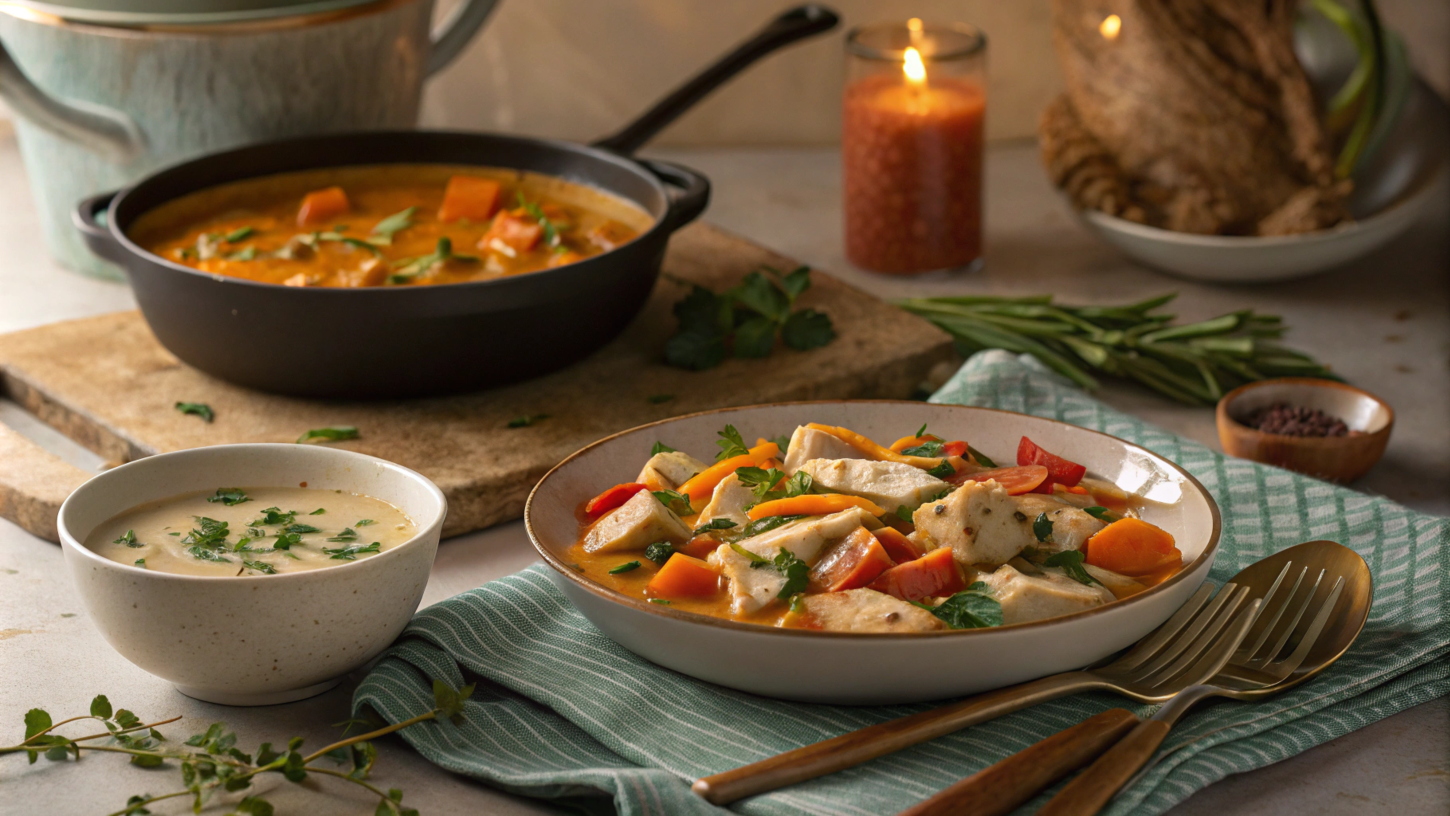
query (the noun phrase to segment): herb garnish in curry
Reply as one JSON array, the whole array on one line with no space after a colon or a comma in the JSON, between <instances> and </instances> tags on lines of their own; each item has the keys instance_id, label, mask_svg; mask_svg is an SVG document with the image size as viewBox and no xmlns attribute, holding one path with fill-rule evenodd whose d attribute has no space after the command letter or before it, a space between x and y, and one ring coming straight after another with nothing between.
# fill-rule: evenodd
<instances>
[{"instance_id":1,"label":"herb garnish in curry","mask_svg":"<svg viewBox=\"0 0 1450 816\"><path fill-rule=\"evenodd\" d=\"M278 175L232 183L182 197L143 215L130 231L131 237L154 254L211 273L291 286L354 287L426 285L477 281L567 265L605 252L634 239L653 224L651 217L637 206L601 191L542 175L493 168L432 165L389 165L339 168Z\"/></svg>"}]
</instances>

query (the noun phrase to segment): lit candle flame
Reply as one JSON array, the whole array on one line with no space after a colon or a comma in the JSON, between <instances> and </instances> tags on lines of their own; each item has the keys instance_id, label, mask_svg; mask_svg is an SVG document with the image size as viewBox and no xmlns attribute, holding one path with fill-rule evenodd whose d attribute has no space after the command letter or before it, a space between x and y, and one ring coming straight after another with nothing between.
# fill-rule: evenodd
<instances>
[{"instance_id":1,"label":"lit candle flame","mask_svg":"<svg viewBox=\"0 0 1450 816\"><path fill-rule=\"evenodd\" d=\"M917 86L921 85L926 80L926 70L919 51L913 47L908 47L905 51L905 56L903 67L905 75L911 84Z\"/></svg>"},{"instance_id":2,"label":"lit candle flame","mask_svg":"<svg viewBox=\"0 0 1450 816\"><path fill-rule=\"evenodd\" d=\"M1118 15L1114 14L1108 16L1100 23L1099 28L1100 33L1105 39L1112 40L1116 38L1120 31L1122 23L1121 19Z\"/></svg>"}]
</instances>

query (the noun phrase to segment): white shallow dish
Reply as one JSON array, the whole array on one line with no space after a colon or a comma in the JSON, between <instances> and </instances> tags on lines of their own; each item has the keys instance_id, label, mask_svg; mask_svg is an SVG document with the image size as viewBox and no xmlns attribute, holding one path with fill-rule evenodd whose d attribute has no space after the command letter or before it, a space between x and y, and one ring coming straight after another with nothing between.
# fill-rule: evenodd
<instances>
[{"instance_id":1,"label":"white shallow dish","mask_svg":"<svg viewBox=\"0 0 1450 816\"><path fill-rule=\"evenodd\" d=\"M608 437L575 453L550 471L531 493L524 517L532 542L552 569L552 579L573 605L608 637L650 661L702 680L769 697L833 704L892 704L962 696L1084 666L1131 645L1169 617L1204 582L1216 554L1221 524L1216 502L1202 485L1172 462L1126 441L1060 422L990 409L898 401L854 401L777 404L706 412L650 424ZM1172 533L1185 557L1186 567L1175 577L1135 597L1056 619L993 628L904 635L816 632L738 623L652 604L610 590L569 569L567 551L577 537L576 507L609 486L634 480L655 440L701 457L715 450L716 433L727 423L735 425L747 439L777 436L807 422L843 425L886 444L926 423L934 434L968 441L1001 464L1013 463L1018 439L1025 434L1047 449L1087 466L1090 473L1153 500L1143 517Z\"/></svg>"},{"instance_id":2,"label":"white shallow dish","mask_svg":"<svg viewBox=\"0 0 1450 816\"><path fill-rule=\"evenodd\" d=\"M1349 205L1357 220L1328 230L1289 236L1229 236L1182 233L1136 223L1093 210L1080 212L1081 220L1093 231L1135 260L1176 276L1217 283L1263 283L1300 278L1337 268L1358 260L1403 234L1442 190L1447 136L1447 106L1421 81L1415 81L1402 118L1372 161L1355 173L1355 190Z\"/></svg>"},{"instance_id":3,"label":"white shallow dish","mask_svg":"<svg viewBox=\"0 0 1450 816\"><path fill-rule=\"evenodd\" d=\"M437 549L447 503L441 491L423 475L381 459L341 449L295 444L237 444L186 450L140 459L94 477L70 495L59 510L58 526L64 555L78 593L94 625L113 648L133 664L171 683L189 697L227 705L262 705L289 702L321 693L379 654L401 633L420 603ZM105 520L143 503L221 486L296 486L303 483L309 488L340 489L381 499L401 509L418 526L416 536L379 554L334 567L266 576L217 577L170 574L111 561L81 544Z\"/></svg>"}]
</instances>

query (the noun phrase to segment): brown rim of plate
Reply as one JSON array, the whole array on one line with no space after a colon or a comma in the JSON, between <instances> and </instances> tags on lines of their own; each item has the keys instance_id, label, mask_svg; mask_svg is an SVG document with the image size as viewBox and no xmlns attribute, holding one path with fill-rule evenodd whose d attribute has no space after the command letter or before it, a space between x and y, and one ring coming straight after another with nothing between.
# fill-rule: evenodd
<instances>
[{"instance_id":1,"label":"brown rim of plate","mask_svg":"<svg viewBox=\"0 0 1450 816\"><path fill-rule=\"evenodd\" d=\"M1390 404L1374 394L1347 383L1322 378L1302 377L1282 377L1248 383L1232 390L1223 396L1216 406L1216 415L1224 418L1238 431L1256 440L1273 440L1279 444L1303 445L1346 446L1362 444L1364 440L1390 432L1395 422L1395 412ZM1230 406L1243 395L1256 388L1269 385L1297 385L1318 388L1330 388L1353 392L1374 402L1386 412L1388 417L1384 427L1373 431L1360 431L1360 436L1323 437L1295 436L1268 433L1243 423L1229 411Z\"/></svg>"},{"instance_id":2,"label":"brown rim of plate","mask_svg":"<svg viewBox=\"0 0 1450 816\"><path fill-rule=\"evenodd\" d=\"M602 438L573 453L549 470L532 489L526 502L524 521L531 542L551 568L592 594L639 611L687 622L715 626L744 632L806 638L889 639L985 635L1039 627L1073 619L1083 619L1160 592L1182 580L1216 553L1222 530L1221 513L1214 497L1196 478L1174 462L1143 447L1111 435L1052 419L999 409L919 402L907 400L851 400L788 401L708 410L664 419L627 429ZM741 622L680 610L630 597L585 578L570 568L540 543L534 531L531 516L535 497L545 482L577 457L618 437L638 431L696 417L783 406L839 405L843 403L869 404L920 405L1023 416L1065 426L1075 431L1107 437L1164 463L1202 493L1208 501L1212 522L1208 543L1200 554L1171 578L1130 598L1116 600L1088 610L1041 620L977 629L946 630L918 633L881 633L835 632L786 628Z\"/></svg>"}]
</instances>

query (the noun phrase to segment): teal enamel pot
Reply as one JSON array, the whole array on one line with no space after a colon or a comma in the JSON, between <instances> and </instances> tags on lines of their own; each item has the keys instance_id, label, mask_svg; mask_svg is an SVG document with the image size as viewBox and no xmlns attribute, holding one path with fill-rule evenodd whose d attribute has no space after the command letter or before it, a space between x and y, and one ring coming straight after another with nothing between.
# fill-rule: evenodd
<instances>
[{"instance_id":1,"label":"teal enamel pot","mask_svg":"<svg viewBox=\"0 0 1450 816\"><path fill-rule=\"evenodd\" d=\"M430 28L434 0L66 0L62 2L0 3L0 95L17 116L18 139L48 245L61 264L89 274L120 278L120 271L88 251L69 221L76 200L123 186L180 160L259 141L344 131L410 128L416 123L423 81L454 58L485 20L497 0L464 0L438 30Z\"/></svg>"}]
</instances>

